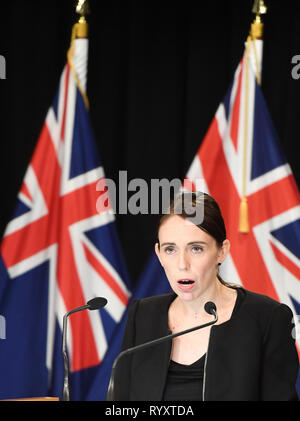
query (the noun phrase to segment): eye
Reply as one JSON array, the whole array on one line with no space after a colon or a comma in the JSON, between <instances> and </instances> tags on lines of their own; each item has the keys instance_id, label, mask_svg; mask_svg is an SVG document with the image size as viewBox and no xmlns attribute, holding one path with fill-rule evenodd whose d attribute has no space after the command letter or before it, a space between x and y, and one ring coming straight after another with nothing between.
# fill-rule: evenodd
<instances>
[{"instance_id":1,"label":"eye","mask_svg":"<svg viewBox=\"0 0 300 421\"><path fill-rule=\"evenodd\" d=\"M203 249L201 246L193 246L192 249L193 253L201 253Z\"/></svg>"},{"instance_id":2,"label":"eye","mask_svg":"<svg viewBox=\"0 0 300 421\"><path fill-rule=\"evenodd\" d=\"M173 254L175 251L174 247L169 246L165 248L164 247L164 252L167 254Z\"/></svg>"}]
</instances>

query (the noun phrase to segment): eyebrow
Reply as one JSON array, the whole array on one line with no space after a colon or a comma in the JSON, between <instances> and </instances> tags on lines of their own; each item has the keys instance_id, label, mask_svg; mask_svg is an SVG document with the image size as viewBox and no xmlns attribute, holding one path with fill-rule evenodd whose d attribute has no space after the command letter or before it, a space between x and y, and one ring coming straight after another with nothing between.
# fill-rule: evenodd
<instances>
[{"instance_id":1,"label":"eyebrow","mask_svg":"<svg viewBox=\"0 0 300 421\"><path fill-rule=\"evenodd\" d=\"M203 241L195 241L187 243L187 245L191 245L200 244L207 245L207 243ZM170 245L174 246L177 244L173 242L165 242L160 245L161 247L166 245Z\"/></svg>"}]
</instances>

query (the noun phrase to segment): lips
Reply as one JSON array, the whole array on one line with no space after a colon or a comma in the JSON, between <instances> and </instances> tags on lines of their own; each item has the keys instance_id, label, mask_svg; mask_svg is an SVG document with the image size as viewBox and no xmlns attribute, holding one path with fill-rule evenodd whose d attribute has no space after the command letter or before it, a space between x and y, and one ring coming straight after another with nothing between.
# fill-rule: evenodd
<instances>
[{"instance_id":1,"label":"lips","mask_svg":"<svg viewBox=\"0 0 300 421\"><path fill-rule=\"evenodd\" d=\"M178 287L179 289L183 291L187 291L193 288L195 281L191 279L181 279L177 281Z\"/></svg>"}]
</instances>

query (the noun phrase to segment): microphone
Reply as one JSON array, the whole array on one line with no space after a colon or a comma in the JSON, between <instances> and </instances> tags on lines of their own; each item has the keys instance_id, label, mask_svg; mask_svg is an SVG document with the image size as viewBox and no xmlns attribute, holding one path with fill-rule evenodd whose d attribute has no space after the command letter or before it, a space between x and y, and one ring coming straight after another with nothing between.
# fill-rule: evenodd
<instances>
[{"instance_id":1,"label":"microphone","mask_svg":"<svg viewBox=\"0 0 300 421\"><path fill-rule=\"evenodd\" d=\"M114 361L112 368L110 380L107 393L107 401L113 401L114 395L114 380L116 368L119 361L123 356L128 355L136 351L144 349L172 339L174 338L191 332L215 324L218 320L216 305L212 302L207 302L204 306L205 311L209 314L214 315L214 319L211 321L201 325L179 332L162 337L133 347L127 349L123 351L118 355Z\"/></svg>"},{"instance_id":2,"label":"microphone","mask_svg":"<svg viewBox=\"0 0 300 421\"><path fill-rule=\"evenodd\" d=\"M64 362L64 374L63 397L63 401L70 401L69 376L69 367L68 358L66 350L67 326L67 319L70 314L87 309L90 310L94 310L99 309L103 307L107 304L107 300L102 297L96 297L86 302L88 303L84 305L71 310L64 315L63 320L62 344L62 351Z\"/></svg>"},{"instance_id":3,"label":"microphone","mask_svg":"<svg viewBox=\"0 0 300 421\"><path fill-rule=\"evenodd\" d=\"M209 301L208 303L207 301L204 307L204 308L207 313L215 316L216 312L217 311L216 306L213 302Z\"/></svg>"}]
</instances>

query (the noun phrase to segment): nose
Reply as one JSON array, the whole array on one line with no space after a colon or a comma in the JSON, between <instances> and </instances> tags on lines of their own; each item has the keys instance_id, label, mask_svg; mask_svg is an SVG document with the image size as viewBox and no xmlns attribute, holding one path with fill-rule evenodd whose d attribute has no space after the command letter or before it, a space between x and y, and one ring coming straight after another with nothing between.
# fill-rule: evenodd
<instances>
[{"instance_id":1,"label":"nose","mask_svg":"<svg viewBox=\"0 0 300 421\"><path fill-rule=\"evenodd\" d=\"M189 267L189 260L187 255L185 251L179 253L178 260L178 269L181 270L187 270Z\"/></svg>"}]
</instances>

